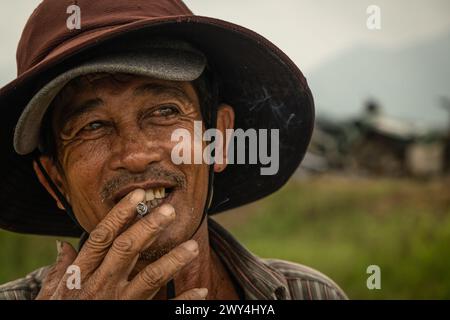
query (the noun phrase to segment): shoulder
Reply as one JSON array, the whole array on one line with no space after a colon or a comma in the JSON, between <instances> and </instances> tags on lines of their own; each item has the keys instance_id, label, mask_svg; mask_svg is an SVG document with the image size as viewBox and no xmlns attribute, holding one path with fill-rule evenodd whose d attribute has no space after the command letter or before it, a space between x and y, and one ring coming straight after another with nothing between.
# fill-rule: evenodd
<instances>
[{"instance_id":1,"label":"shoulder","mask_svg":"<svg viewBox=\"0 0 450 320\"><path fill-rule=\"evenodd\" d=\"M277 272L282 274L286 280L292 299L297 300L329 300L346 300L348 298L344 292L335 282L325 275L316 270L306 266L288 261L276 259L262 259L263 263Z\"/></svg>"},{"instance_id":2,"label":"shoulder","mask_svg":"<svg viewBox=\"0 0 450 320\"><path fill-rule=\"evenodd\" d=\"M30 273L26 276L22 278L0 285L0 300L32 300L36 297L39 292L42 281L49 267L47 266L38 269Z\"/></svg>"}]
</instances>

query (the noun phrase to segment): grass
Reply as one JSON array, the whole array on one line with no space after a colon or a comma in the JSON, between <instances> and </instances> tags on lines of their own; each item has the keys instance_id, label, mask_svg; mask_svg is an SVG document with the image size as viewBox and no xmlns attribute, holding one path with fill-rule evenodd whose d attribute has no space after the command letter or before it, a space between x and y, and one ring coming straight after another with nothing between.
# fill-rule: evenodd
<instances>
[{"instance_id":1,"label":"grass","mask_svg":"<svg viewBox=\"0 0 450 320\"><path fill-rule=\"evenodd\" d=\"M450 240L450 194L445 181L422 182L417 181L380 179L376 180L329 177L314 178L306 181L290 183L279 192L257 203L217 219L234 232L232 233L253 252L263 257L274 257L302 263L317 269L334 279L352 299L450 299L450 258L448 251ZM381 269L381 290L368 290L366 284L367 276L366 270L369 265L378 265ZM245 215L244 222L237 223L238 217Z\"/></svg>"},{"instance_id":2,"label":"grass","mask_svg":"<svg viewBox=\"0 0 450 320\"><path fill-rule=\"evenodd\" d=\"M429 181L414 181L406 180L347 178L336 176L321 176L299 181L292 181L279 192L254 204L220 215L216 219L224 225L246 246L257 255L294 261L316 268L336 281L352 299L450 299L450 258L448 251L450 240L450 194L447 189L448 181L441 180ZM40 266L52 263L56 255L55 238L18 235L0 231L0 283L17 278ZM374 264L381 267L381 290L368 290L366 286L367 267Z\"/></svg>"}]
</instances>

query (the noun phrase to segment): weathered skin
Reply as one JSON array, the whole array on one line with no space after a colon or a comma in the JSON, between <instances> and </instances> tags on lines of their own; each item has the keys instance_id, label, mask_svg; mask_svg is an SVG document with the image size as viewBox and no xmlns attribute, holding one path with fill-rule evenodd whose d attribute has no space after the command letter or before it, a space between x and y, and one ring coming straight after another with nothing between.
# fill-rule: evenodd
<instances>
[{"instance_id":1,"label":"weathered skin","mask_svg":"<svg viewBox=\"0 0 450 320\"><path fill-rule=\"evenodd\" d=\"M187 165L174 165L171 160L171 151L176 142L171 142L171 133L178 128L184 128L193 133L194 120L202 120L198 98L192 83L163 81L143 77L127 76L92 75L83 78L76 83L66 87L55 100L52 122L57 144L59 166L46 156L41 158L44 167L69 201L80 224L91 235L78 254L69 243L64 243L56 264L50 272L37 299L164 299L166 282L174 277L178 299L232 299L237 297L228 275L221 263L209 246L206 219L193 237L189 240L201 219L207 192L208 168L206 164ZM141 219L136 218L136 205L145 199L144 189L157 186L169 186L175 189L166 202ZM219 107L217 128L223 132L234 125L234 112L230 106L224 104ZM82 283L80 290L69 290L66 286L66 269L71 263L80 267ZM35 164L35 169L39 179L62 209L61 205ZM214 164L215 173L223 171L227 164ZM226 145L222 156L226 157ZM202 287L209 290L195 290Z\"/></svg>"}]
</instances>

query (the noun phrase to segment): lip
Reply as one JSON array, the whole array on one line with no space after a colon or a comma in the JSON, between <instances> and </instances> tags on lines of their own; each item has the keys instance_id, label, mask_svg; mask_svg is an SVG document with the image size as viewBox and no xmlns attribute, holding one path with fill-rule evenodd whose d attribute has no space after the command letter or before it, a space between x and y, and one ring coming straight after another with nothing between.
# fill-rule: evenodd
<instances>
[{"instance_id":1,"label":"lip","mask_svg":"<svg viewBox=\"0 0 450 320\"><path fill-rule=\"evenodd\" d=\"M177 187L175 184L169 182L161 181L149 181L149 182L137 184L129 185L124 188L120 190L112 197L114 204L116 204L124 197L129 193L134 190L138 189L149 190L147 189L164 188L171 188L173 189L170 195L166 198L164 199L168 199L171 197L172 193L176 191Z\"/></svg>"}]
</instances>

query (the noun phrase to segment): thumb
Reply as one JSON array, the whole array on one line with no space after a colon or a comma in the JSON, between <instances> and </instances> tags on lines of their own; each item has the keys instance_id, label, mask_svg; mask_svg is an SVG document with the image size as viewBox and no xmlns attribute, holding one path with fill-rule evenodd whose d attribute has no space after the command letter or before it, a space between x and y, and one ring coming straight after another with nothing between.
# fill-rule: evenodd
<instances>
[{"instance_id":1,"label":"thumb","mask_svg":"<svg viewBox=\"0 0 450 320\"><path fill-rule=\"evenodd\" d=\"M62 241L57 241L57 252L56 265L65 267L63 271L65 272L68 266L71 265L77 256L77 252L70 243Z\"/></svg>"},{"instance_id":2,"label":"thumb","mask_svg":"<svg viewBox=\"0 0 450 320\"><path fill-rule=\"evenodd\" d=\"M50 299L50 298L56 290L67 269L74 261L77 255L76 251L70 243L62 241L56 241L57 250L57 254L56 263L51 266L48 271L42 284L41 289L36 299Z\"/></svg>"}]
</instances>

